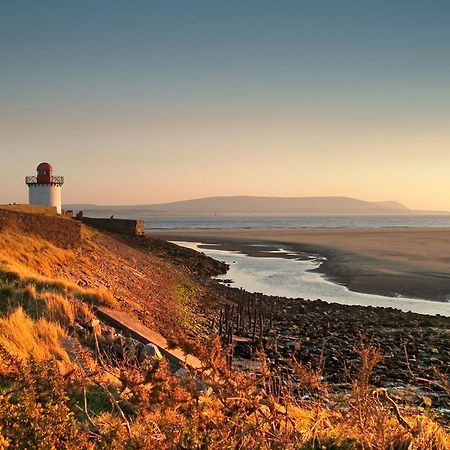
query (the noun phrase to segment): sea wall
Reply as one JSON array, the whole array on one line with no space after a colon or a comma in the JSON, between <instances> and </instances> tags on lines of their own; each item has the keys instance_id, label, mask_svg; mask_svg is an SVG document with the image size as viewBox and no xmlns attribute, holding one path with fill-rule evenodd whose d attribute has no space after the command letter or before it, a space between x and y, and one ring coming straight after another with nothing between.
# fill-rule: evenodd
<instances>
[{"instance_id":1,"label":"sea wall","mask_svg":"<svg viewBox=\"0 0 450 450\"><path fill-rule=\"evenodd\" d=\"M35 214L40 214L55 215L57 214L57 210L55 206L46 206L26 204L11 204L7 205L0 205L0 209L3 209L13 211L25 212Z\"/></svg>"},{"instance_id":2,"label":"sea wall","mask_svg":"<svg viewBox=\"0 0 450 450\"><path fill-rule=\"evenodd\" d=\"M140 220L113 219L82 217L77 218L84 223L91 226L101 230L131 236L140 236L144 235L144 221Z\"/></svg>"},{"instance_id":3,"label":"sea wall","mask_svg":"<svg viewBox=\"0 0 450 450\"><path fill-rule=\"evenodd\" d=\"M65 248L75 248L81 245L81 224L74 220L67 218L60 217L56 215L34 214L26 212L14 211L0 208L0 231L6 229L10 229L36 235L53 243L58 246Z\"/></svg>"}]
</instances>

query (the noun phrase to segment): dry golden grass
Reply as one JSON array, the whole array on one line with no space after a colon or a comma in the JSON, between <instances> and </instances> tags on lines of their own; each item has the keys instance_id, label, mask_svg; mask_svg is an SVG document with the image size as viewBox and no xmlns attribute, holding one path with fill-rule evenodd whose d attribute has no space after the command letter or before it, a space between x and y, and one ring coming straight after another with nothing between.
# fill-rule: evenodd
<instances>
[{"instance_id":1,"label":"dry golden grass","mask_svg":"<svg viewBox=\"0 0 450 450\"><path fill-rule=\"evenodd\" d=\"M23 286L30 285L39 292L46 291L56 291L65 296L71 296L76 299L98 306L118 307L118 303L111 293L103 286L96 289L84 289L71 281L55 277L54 272L56 265L69 266L77 256L73 250L60 248L39 237L22 233L16 233L9 230L0 231L0 278L18 282Z\"/></svg>"},{"instance_id":2,"label":"dry golden grass","mask_svg":"<svg viewBox=\"0 0 450 450\"><path fill-rule=\"evenodd\" d=\"M34 321L24 313L23 308L18 308L7 316L0 319L0 345L11 354L22 359L27 359L31 354L38 361L49 359L53 357L63 361L69 361L69 357L59 342L62 338L67 336L64 330L58 323L50 322L45 319L41 319Z\"/></svg>"},{"instance_id":3,"label":"dry golden grass","mask_svg":"<svg viewBox=\"0 0 450 450\"><path fill-rule=\"evenodd\" d=\"M84 289L78 288L78 292L76 293L76 297L87 302L97 306L106 306L114 309L119 307L119 304L112 294L104 287L100 286L99 288L95 289Z\"/></svg>"},{"instance_id":4,"label":"dry golden grass","mask_svg":"<svg viewBox=\"0 0 450 450\"><path fill-rule=\"evenodd\" d=\"M45 315L49 320L58 322L67 325L72 325L76 322L81 323L86 323L93 319L93 314L87 305L77 300L70 300L57 293L51 292L46 292L41 295L42 300L45 302Z\"/></svg>"},{"instance_id":5,"label":"dry golden grass","mask_svg":"<svg viewBox=\"0 0 450 450\"><path fill-rule=\"evenodd\" d=\"M73 324L75 321L75 311L74 304L59 294L53 293L46 293L42 296L45 303L48 318L53 321L56 321L62 323Z\"/></svg>"},{"instance_id":6,"label":"dry golden grass","mask_svg":"<svg viewBox=\"0 0 450 450\"><path fill-rule=\"evenodd\" d=\"M0 286L0 311L6 314L20 307L33 319L45 318L49 320L58 322L64 326L72 325L76 322L83 324L89 322L94 317L90 307L72 294L68 293L61 294L52 290L38 290L35 284L27 281L24 288L21 283L10 283L7 285Z\"/></svg>"},{"instance_id":7,"label":"dry golden grass","mask_svg":"<svg viewBox=\"0 0 450 450\"><path fill-rule=\"evenodd\" d=\"M16 273L22 277L37 275L51 276L54 268L56 264L70 264L74 259L76 255L72 250L62 249L39 237L22 233L18 233L8 230L3 230L0 234L0 265L6 269Z\"/></svg>"}]
</instances>

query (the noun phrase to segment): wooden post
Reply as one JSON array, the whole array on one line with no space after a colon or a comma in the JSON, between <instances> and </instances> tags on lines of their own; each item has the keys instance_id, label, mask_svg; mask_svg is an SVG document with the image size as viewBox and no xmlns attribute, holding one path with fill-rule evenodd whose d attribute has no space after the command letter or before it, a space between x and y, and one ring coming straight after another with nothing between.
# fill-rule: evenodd
<instances>
[{"instance_id":1,"label":"wooden post","mask_svg":"<svg viewBox=\"0 0 450 450\"><path fill-rule=\"evenodd\" d=\"M260 311L259 316L259 342L260 346L262 345L263 331L263 318L262 311Z\"/></svg>"},{"instance_id":2,"label":"wooden post","mask_svg":"<svg viewBox=\"0 0 450 450\"><path fill-rule=\"evenodd\" d=\"M256 306L254 306L253 311L253 324L252 337L252 341L255 341L256 337L256 331L257 313Z\"/></svg>"},{"instance_id":3,"label":"wooden post","mask_svg":"<svg viewBox=\"0 0 450 450\"><path fill-rule=\"evenodd\" d=\"M223 329L223 309L222 307L220 311L219 324L219 336L222 337Z\"/></svg>"}]
</instances>

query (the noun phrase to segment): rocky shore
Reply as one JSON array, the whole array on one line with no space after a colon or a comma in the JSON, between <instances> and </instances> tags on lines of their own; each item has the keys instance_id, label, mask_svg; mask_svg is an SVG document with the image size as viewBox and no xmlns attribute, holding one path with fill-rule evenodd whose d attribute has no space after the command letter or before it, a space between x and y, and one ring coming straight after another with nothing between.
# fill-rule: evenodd
<instances>
[{"instance_id":1,"label":"rocky shore","mask_svg":"<svg viewBox=\"0 0 450 450\"><path fill-rule=\"evenodd\" d=\"M223 262L208 257L201 253L194 250L179 246L161 239L155 238L147 235L147 236L132 238L127 239L128 244L149 251L156 256L166 259L175 264L182 267L193 274L204 277L208 277L226 273L229 267Z\"/></svg>"},{"instance_id":2,"label":"rocky shore","mask_svg":"<svg viewBox=\"0 0 450 450\"><path fill-rule=\"evenodd\" d=\"M283 371L294 359L320 376L321 380L336 387L349 388L361 366L360 350L371 347L380 352L381 360L374 368L371 381L376 387L388 387L404 390L414 388L417 403L423 402L423 397L429 398L433 406L450 412L449 368L450 364L450 317L428 316L402 312L396 309L340 305L319 300L293 299L254 294L238 289L213 283L212 288L238 306L234 312L235 317L249 305L252 312L255 308L262 311L263 320L259 319L259 312L255 315L257 327L253 327L253 319L248 320L248 326L238 326L239 318L230 320L235 322L233 328L234 357L239 365L252 367L244 362L257 359L257 349L263 348L272 366Z\"/></svg>"}]
</instances>

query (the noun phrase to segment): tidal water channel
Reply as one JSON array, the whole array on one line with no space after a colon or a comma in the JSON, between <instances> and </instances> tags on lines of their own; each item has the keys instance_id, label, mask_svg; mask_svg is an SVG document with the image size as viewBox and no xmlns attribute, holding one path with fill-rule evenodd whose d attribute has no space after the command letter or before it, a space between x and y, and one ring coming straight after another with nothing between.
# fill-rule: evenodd
<instances>
[{"instance_id":1,"label":"tidal water channel","mask_svg":"<svg viewBox=\"0 0 450 450\"><path fill-rule=\"evenodd\" d=\"M324 274L315 271L323 260L313 255L298 254L290 253L282 248L272 249L272 257L249 256L239 252L222 250L213 248L209 245L205 247L200 243L176 241L175 244L196 250L218 260L223 261L230 265L230 269L226 274L218 276L218 280L232 280L231 286L242 288L250 292L258 292L268 295L296 298L300 297L311 300L319 299L328 302L350 305L389 307L421 314L450 316L450 303L402 297L392 297L361 293L350 291L347 287L328 280Z\"/></svg>"}]
</instances>

